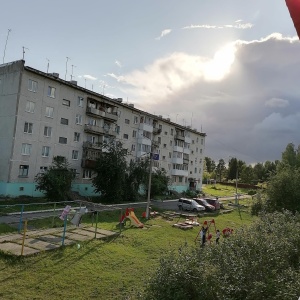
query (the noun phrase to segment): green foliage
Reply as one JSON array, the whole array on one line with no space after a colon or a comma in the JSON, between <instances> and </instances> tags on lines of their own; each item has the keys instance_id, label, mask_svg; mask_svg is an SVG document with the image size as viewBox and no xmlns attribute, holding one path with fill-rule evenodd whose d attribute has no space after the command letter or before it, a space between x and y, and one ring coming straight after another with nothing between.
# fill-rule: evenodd
<instances>
[{"instance_id":1,"label":"green foliage","mask_svg":"<svg viewBox=\"0 0 300 300\"><path fill-rule=\"evenodd\" d=\"M187 247L181 247L178 253L169 253L160 260L160 264L155 274L149 281L144 298L148 300L161 299L225 299L239 300L244 299L276 299L286 300L295 299L299 296L300 282L300 218L288 212L263 215L251 226L247 228L242 228L234 233L230 238L224 240L219 246L206 247L197 251L193 248Z\"/></svg>"},{"instance_id":2,"label":"green foliage","mask_svg":"<svg viewBox=\"0 0 300 300\"><path fill-rule=\"evenodd\" d=\"M250 190L246 193L249 195L254 195L258 192L255 190Z\"/></svg>"},{"instance_id":3,"label":"green foliage","mask_svg":"<svg viewBox=\"0 0 300 300\"><path fill-rule=\"evenodd\" d=\"M120 202L123 200L124 192L124 187L126 168L127 168L126 157L128 153L128 150L123 148L120 142L116 143L112 142L110 143L104 143L102 146L103 150L100 157L97 159L96 166L95 170L97 175L93 179L93 183L96 192L100 192L105 201L110 202Z\"/></svg>"},{"instance_id":4,"label":"green foliage","mask_svg":"<svg viewBox=\"0 0 300 300\"><path fill-rule=\"evenodd\" d=\"M151 196L164 195L168 192L169 178L165 170L157 170L156 172L152 173L151 184Z\"/></svg>"},{"instance_id":5,"label":"green foliage","mask_svg":"<svg viewBox=\"0 0 300 300\"><path fill-rule=\"evenodd\" d=\"M35 181L37 184L36 189L45 192L47 198L52 201L64 201L69 199L69 194L71 190L72 181L75 177L74 173L69 167L68 161L65 157L59 156L54 156L52 164L50 167L45 173L40 173L35 176Z\"/></svg>"}]
</instances>

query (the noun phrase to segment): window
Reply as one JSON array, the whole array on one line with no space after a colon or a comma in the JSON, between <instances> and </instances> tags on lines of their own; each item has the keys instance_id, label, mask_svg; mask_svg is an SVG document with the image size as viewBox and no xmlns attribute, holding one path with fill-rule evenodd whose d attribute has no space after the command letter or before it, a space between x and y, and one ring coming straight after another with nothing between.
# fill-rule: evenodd
<instances>
[{"instance_id":1,"label":"window","mask_svg":"<svg viewBox=\"0 0 300 300\"><path fill-rule=\"evenodd\" d=\"M161 144L161 137L158 137L158 144Z\"/></svg>"},{"instance_id":2,"label":"window","mask_svg":"<svg viewBox=\"0 0 300 300\"><path fill-rule=\"evenodd\" d=\"M138 117L136 116L134 116L134 124L137 124L138 122Z\"/></svg>"},{"instance_id":3,"label":"window","mask_svg":"<svg viewBox=\"0 0 300 300\"><path fill-rule=\"evenodd\" d=\"M59 137L59 143L62 144L67 144L67 138L63 137Z\"/></svg>"},{"instance_id":4,"label":"window","mask_svg":"<svg viewBox=\"0 0 300 300\"><path fill-rule=\"evenodd\" d=\"M74 142L79 142L80 140L80 133L76 132L74 132Z\"/></svg>"},{"instance_id":5,"label":"window","mask_svg":"<svg viewBox=\"0 0 300 300\"><path fill-rule=\"evenodd\" d=\"M77 100L77 104L79 107L83 107L83 97L78 96Z\"/></svg>"},{"instance_id":6,"label":"window","mask_svg":"<svg viewBox=\"0 0 300 300\"><path fill-rule=\"evenodd\" d=\"M55 98L56 94L56 88L49 86L48 87L48 92L47 96L53 98Z\"/></svg>"},{"instance_id":7,"label":"window","mask_svg":"<svg viewBox=\"0 0 300 300\"><path fill-rule=\"evenodd\" d=\"M165 160L166 158L166 156L163 156L162 159Z\"/></svg>"},{"instance_id":8,"label":"window","mask_svg":"<svg viewBox=\"0 0 300 300\"><path fill-rule=\"evenodd\" d=\"M92 177L92 171L88 169L84 169L83 174L83 178L86 179L91 179Z\"/></svg>"},{"instance_id":9,"label":"window","mask_svg":"<svg viewBox=\"0 0 300 300\"><path fill-rule=\"evenodd\" d=\"M42 157L49 157L50 153L50 147L48 146L43 146L42 149Z\"/></svg>"},{"instance_id":10,"label":"window","mask_svg":"<svg viewBox=\"0 0 300 300\"><path fill-rule=\"evenodd\" d=\"M194 173L197 173L197 168L195 168Z\"/></svg>"},{"instance_id":11,"label":"window","mask_svg":"<svg viewBox=\"0 0 300 300\"><path fill-rule=\"evenodd\" d=\"M80 152L76 150L72 150L72 159L74 160L78 160L79 153Z\"/></svg>"},{"instance_id":12,"label":"window","mask_svg":"<svg viewBox=\"0 0 300 300\"><path fill-rule=\"evenodd\" d=\"M96 126L96 119L90 118L88 120L88 125ZM76 124L80 124L82 123L78 123Z\"/></svg>"},{"instance_id":13,"label":"window","mask_svg":"<svg viewBox=\"0 0 300 300\"><path fill-rule=\"evenodd\" d=\"M201 137L201 145L203 145L204 141L203 137L202 139Z\"/></svg>"},{"instance_id":14,"label":"window","mask_svg":"<svg viewBox=\"0 0 300 300\"><path fill-rule=\"evenodd\" d=\"M169 158L172 158L172 154L173 153L169 152Z\"/></svg>"},{"instance_id":15,"label":"window","mask_svg":"<svg viewBox=\"0 0 300 300\"><path fill-rule=\"evenodd\" d=\"M194 144L194 140L192 140L192 144Z\"/></svg>"},{"instance_id":16,"label":"window","mask_svg":"<svg viewBox=\"0 0 300 300\"><path fill-rule=\"evenodd\" d=\"M40 173L44 173L47 172L48 168L49 167L43 166L41 166L40 169Z\"/></svg>"},{"instance_id":17,"label":"window","mask_svg":"<svg viewBox=\"0 0 300 300\"><path fill-rule=\"evenodd\" d=\"M38 84L37 82L30 79L28 81L28 90L33 92L37 92Z\"/></svg>"},{"instance_id":18,"label":"window","mask_svg":"<svg viewBox=\"0 0 300 300\"><path fill-rule=\"evenodd\" d=\"M47 105L46 109L46 113L45 116L51 118L53 118L53 111L54 111L53 107L48 107Z\"/></svg>"},{"instance_id":19,"label":"window","mask_svg":"<svg viewBox=\"0 0 300 300\"><path fill-rule=\"evenodd\" d=\"M32 146L31 144L23 143L22 145L21 154L24 155L29 155L31 154L31 150Z\"/></svg>"},{"instance_id":20,"label":"window","mask_svg":"<svg viewBox=\"0 0 300 300\"><path fill-rule=\"evenodd\" d=\"M81 125L82 125L82 115L78 114L76 114L76 124Z\"/></svg>"},{"instance_id":21,"label":"window","mask_svg":"<svg viewBox=\"0 0 300 300\"><path fill-rule=\"evenodd\" d=\"M128 139L128 134L124 134L123 137L124 139Z\"/></svg>"},{"instance_id":22,"label":"window","mask_svg":"<svg viewBox=\"0 0 300 300\"><path fill-rule=\"evenodd\" d=\"M24 133L32 134L32 132L33 124L28 122L25 122L24 127Z\"/></svg>"},{"instance_id":23,"label":"window","mask_svg":"<svg viewBox=\"0 0 300 300\"><path fill-rule=\"evenodd\" d=\"M70 106L70 100L63 99L62 102L62 104L66 106Z\"/></svg>"},{"instance_id":24,"label":"window","mask_svg":"<svg viewBox=\"0 0 300 300\"><path fill-rule=\"evenodd\" d=\"M200 149L200 154L202 154L202 149Z\"/></svg>"},{"instance_id":25,"label":"window","mask_svg":"<svg viewBox=\"0 0 300 300\"><path fill-rule=\"evenodd\" d=\"M182 183L183 182L183 178L184 177L180 176L177 178L179 179L178 182Z\"/></svg>"},{"instance_id":26,"label":"window","mask_svg":"<svg viewBox=\"0 0 300 300\"><path fill-rule=\"evenodd\" d=\"M173 134L174 130L172 128L171 130L171 134L173 137Z\"/></svg>"},{"instance_id":27,"label":"window","mask_svg":"<svg viewBox=\"0 0 300 300\"><path fill-rule=\"evenodd\" d=\"M27 101L26 104L26 109L25 107L26 112L34 113L35 105L35 103L31 101Z\"/></svg>"},{"instance_id":28,"label":"window","mask_svg":"<svg viewBox=\"0 0 300 300\"><path fill-rule=\"evenodd\" d=\"M166 131L163 133L166 135L168 135L168 132Z\"/></svg>"},{"instance_id":29,"label":"window","mask_svg":"<svg viewBox=\"0 0 300 300\"><path fill-rule=\"evenodd\" d=\"M52 133L52 127L46 126L44 128L44 136L49 137L51 137Z\"/></svg>"},{"instance_id":30,"label":"window","mask_svg":"<svg viewBox=\"0 0 300 300\"><path fill-rule=\"evenodd\" d=\"M170 146L172 146L172 140L170 140Z\"/></svg>"},{"instance_id":31,"label":"window","mask_svg":"<svg viewBox=\"0 0 300 300\"><path fill-rule=\"evenodd\" d=\"M159 129L162 130L162 126L163 125L159 124Z\"/></svg>"},{"instance_id":32,"label":"window","mask_svg":"<svg viewBox=\"0 0 300 300\"><path fill-rule=\"evenodd\" d=\"M120 132L120 126L116 126L116 133L119 134Z\"/></svg>"},{"instance_id":33,"label":"window","mask_svg":"<svg viewBox=\"0 0 300 300\"><path fill-rule=\"evenodd\" d=\"M162 146L165 148L168 146L165 144Z\"/></svg>"},{"instance_id":34,"label":"window","mask_svg":"<svg viewBox=\"0 0 300 300\"><path fill-rule=\"evenodd\" d=\"M28 177L29 169L29 165L20 165L19 168L19 177Z\"/></svg>"},{"instance_id":35,"label":"window","mask_svg":"<svg viewBox=\"0 0 300 300\"><path fill-rule=\"evenodd\" d=\"M131 151L135 151L136 149L136 145L132 144Z\"/></svg>"},{"instance_id":36,"label":"window","mask_svg":"<svg viewBox=\"0 0 300 300\"><path fill-rule=\"evenodd\" d=\"M133 132L132 137L136 138L137 134L137 131L133 130Z\"/></svg>"},{"instance_id":37,"label":"window","mask_svg":"<svg viewBox=\"0 0 300 300\"><path fill-rule=\"evenodd\" d=\"M129 119L125 119L125 124L130 124L130 120Z\"/></svg>"},{"instance_id":38,"label":"window","mask_svg":"<svg viewBox=\"0 0 300 300\"><path fill-rule=\"evenodd\" d=\"M64 125L68 125L68 120L69 119L61 118L61 122L60 123Z\"/></svg>"}]
</instances>

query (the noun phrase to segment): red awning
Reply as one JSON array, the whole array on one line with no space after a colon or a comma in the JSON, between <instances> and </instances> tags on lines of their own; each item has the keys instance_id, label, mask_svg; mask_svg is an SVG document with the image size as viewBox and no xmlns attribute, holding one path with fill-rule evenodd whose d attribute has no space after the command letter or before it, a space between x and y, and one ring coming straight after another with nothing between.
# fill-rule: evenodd
<instances>
[{"instance_id":1,"label":"red awning","mask_svg":"<svg viewBox=\"0 0 300 300\"><path fill-rule=\"evenodd\" d=\"M299 39L300 37L300 0L286 0L286 4L288 8L292 19L297 32Z\"/></svg>"}]
</instances>

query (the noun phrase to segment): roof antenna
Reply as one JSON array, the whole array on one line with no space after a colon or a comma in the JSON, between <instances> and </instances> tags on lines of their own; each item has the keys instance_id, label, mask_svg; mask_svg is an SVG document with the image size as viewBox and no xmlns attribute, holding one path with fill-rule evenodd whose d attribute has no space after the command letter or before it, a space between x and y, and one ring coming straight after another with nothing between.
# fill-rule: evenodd
<instances>
[{"instance_id":1,"label":"roof antenna","mask_svg":"<svg viewBox=\"0 0 300 300\"><path fill-rule=\"evenodd\" d=\"M23 46L22 49L23 47L23 58L22 58L24 61L25 57L25 49L28 50L30 49Z\"/></svg>"},{"instance_id":2,"label":"roof antenna","mask_svg":"<svg viewBox=\"0 0 300 300\"><path fill-rule=\"evenodd\" d=\"M67 71L67 65L69 59L70 61L70 58L68 57L66 57L66 68L65 79L66 81Z\"/></svg>"},{"instance_id":3,"label":"roof antenna","mask_svg":"<svg viewBox=\"0 0 300 300\"><path fill-rule=\"evenodd\" d=\"M76 66L72 64L71 66L72 68L71 76L70 77L72 82L73 78L73 68L76 67Z\"/></svg>"},{"instance_id":4,"label":"roof antenna","mask_svg":"<svg viewBox=\"0 0 300 300\"><path fill-rule=\"evenodd\" d=\"M4 63L5 56L6 50L6 48L9 36L11 29L8 29L8 32L5 45L3 59L3 65Z\"/></svg>"},{"instance_id":5,"label":"roof antenna","mask_svg":"<svg viewBox=\"0 0 300 300\"><path fill-rule=\"evenodd\" d=\"M47 58L45 59L48 61L47 66L47 74L49 70L49 61L51 61Z\"/></svg>"}]
</instances>

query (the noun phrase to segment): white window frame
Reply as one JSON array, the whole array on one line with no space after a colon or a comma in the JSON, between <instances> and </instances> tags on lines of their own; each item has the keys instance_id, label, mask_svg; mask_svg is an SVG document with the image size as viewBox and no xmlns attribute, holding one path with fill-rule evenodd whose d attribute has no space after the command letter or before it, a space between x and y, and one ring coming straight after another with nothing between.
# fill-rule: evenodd
<instances>
[{"instance_id":1,"label":"white window frame","mask_svg":"<svg viewBox=\"0 0 300 300\"><path fill-rule=\"evenodd\" d=\"M28 90L32 92L37 92L38 88L38 82L30 79L28 81Z\"/></svg>"},{"instance_id":2,"label":"white window frame","mask_svg":"<svg viewBox=\"0 0 300 300\"><path fill-rule=\"evenodd\" d=\"M131 149L131 151L136 151L136 145L134 144L132 144Z\"/></svg>"},{"instance_id":3,"label":"white window frame","mask_svg":"<svg viewBox=\"0 0 300 300\"><path fill-rule=\"evenodd\" d=\"M84 103L84 98L79 96L78 96L77 100L77 104L79 107L83 107Z\"/></svg>"},{"instance_id":4,"label":"white window frame","mask_svg":"<svg viewBox=\"0 0 300 300\"><path fill-rule=\"evenodd\" d=\"M27 143L22 143L21 154L24 155L30 155L31 153L32 145Z\"/></svg>"},{"instance_id":5,"label":"white window frame","mask_svg":"<svg viewBox=\"0 0 300 300\"><path fill-rule=\"evenodd\" d=\"M46 109L45 116L49 118L53 118L54 108L52 107L46 106Z\"/></svg>"},{"instance_id":6,"label":"white window frame","mask_svg":"<svg viewBox=\"0 0 300 300\"><path fill-rule=\"evenodd\" d=\"M78 160L79 156L79 151L77 150L72 150L72 160Z\"/></svg>"},{"instance_id":7,"label":"white window frame","mask_svg":"<svg viewBox=\"0 0 300 300\"><path fill-rule=\"evenodd\" d=\"M24 133L28 134L32 134L33 130L33 123L27 122L25 122L24 125Z\"/></svg>"},{"instance_id":8,"label":"white window frame","mask_svg":"<svg viewBox=\"0 0 300 300\"><path fill-rule=\"evenodd\" d=\"M52 127L48 126L45 126L44 129L44 136L47 137L51 137L52 135Z\"/></svg>"},{"instance_id":9,"label":"white window frame","mask_svg":"<svg viewBox=\"0 0 300 300\"><path fill-rule=\"evenodd\" d=\"M49 157L50 155L50 147L48 146L43 146L42 149L42 157Z\"/></svg>"},{"instance_id":10,"label":"white window frame","mask_svg":"<svg viewBox=\"0 0 300 300\"><path fill-rule=\"evenodd\" d=\"M80 140L80 133L78 132L74 132L74 142L79 142Z\"/></svg>"},{"instance_id":11,"label":"white window frame","mask_svg":"<svg viewBox=\"0 0 300 300\"><path fill-rule=\"evenodd\" d=\"M34 113L35 107L35 102L29 101L27 101L26 104L25 111L30 113Z\"/></svg>"},{"instance_id":12,"label":"white window frame","mask_svg":"<svg viewBox=\"0 0 300 300\"><path fill-rule=\"evenodd\" d=\"M76 114L76 118L75 123L78 125L82 125L82 115L80 114Z\"/></svg>"},{"instance_id":13,"label":"white window frame","mask_svg":"<svg viewBox=\"0 0 300 300\"><path fill-rule=\"evenodd\" d=\"M91 179L92 177L92 170L88 169L84 169L83 172L83 179Z\"/></svg>"},{"instance_id":14,"label":"white window frame","mask_svg":"<svg viewBox=\"0 0 300 300\"><path fill-rule=\"evenodd\" d=\"M28 177L29 171L29 165L19 165L19 175L17 176L22 177Z\"/></svg>"},{"instance_id":15,"label":"white window frame","mask_svg":"<svg viewBox=\"0 0 300 300\"><path fill-rule=\"evenodd\" d=\"M47 96L51 98L56 98L56 88L51 86L48 86L48 89Z\"/></svg>"},{"instance_id":16,"label":"white window frame","mask_svg":"<svg viewBox=\"0 0 300 300\"><path fill-rule=\"evenodd\" d=\"M134 124L137 124L138 122L138 116L134 116Z\"/></svg>"}]
</instances>

